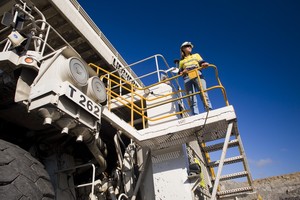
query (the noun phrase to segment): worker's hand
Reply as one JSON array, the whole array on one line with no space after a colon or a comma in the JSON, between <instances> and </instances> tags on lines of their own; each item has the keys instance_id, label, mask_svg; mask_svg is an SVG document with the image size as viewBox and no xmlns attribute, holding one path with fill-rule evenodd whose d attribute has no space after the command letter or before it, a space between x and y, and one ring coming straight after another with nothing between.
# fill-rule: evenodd
<instances>
[{"instance_id":1,"label":"worker's hand","mask_svg":"<svg viewBox=\"0 0 300 200\"><path fill-rule=\"evenodd\" d=\"M201 67L204 68L208 67L209 63L207 62L205 62L201 64Z\"/></svg>"},{"instance_id":2,"label":"worker's hand","mask_svg":"<svg viewBox=\"0 0 300 200\"><path fill-rule=\"evenodd\" d=\"M179 75L183 75L187 74L188 70L186 69L185 69L179 73L181 74Z\"/></svg>"}]
</instances>

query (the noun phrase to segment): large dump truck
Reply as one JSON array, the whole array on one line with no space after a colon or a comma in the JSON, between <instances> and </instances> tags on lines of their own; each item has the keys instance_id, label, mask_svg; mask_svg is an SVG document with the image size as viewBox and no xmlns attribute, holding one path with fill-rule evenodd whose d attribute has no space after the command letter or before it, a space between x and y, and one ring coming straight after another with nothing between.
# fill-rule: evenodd
<instances>
[{"instance_id":1,"label":"large dump truck","mask_svg":"<svg viewBox=\"0 0 300 200\"><path fill-rule=\"evenodd\" d=\"M237 120L233 106L229 104L225 90L219 79L216 66L209 66L214 72L217 84L207 88L206 92L218 89L224 101L224 105L211 111L207 110L197 116L190 116L187 104L189 96L180 86L175 67L170 67L162 55L158 54L142 59L136 63L128 64L94 23L76 0L2 0L0 4L1 23L0 28L0 193L0 199L44 199L71 200L78 199L104 200L108 199L115 200L135 199L146 200L160 199L164 200L225 199L247 198L256 199L251 176L244 149L237 125ZM148 61L154 59L153 71L142 75L134 73L134 67L140 65L148 65ZM230 184L237 187L229 187L222 182L245 177L243 184ZM239 162L241 166L230 168L231 173L223 175L223 166L229 166ZM227 150L236 148L237 154L231 157L227 156ZM220 152L216 160L211 156L211 152ZM206 91L202 90L193 95L201 95ZM161 59L164 67L158 64Z\"/></svg>"}]
</instances>

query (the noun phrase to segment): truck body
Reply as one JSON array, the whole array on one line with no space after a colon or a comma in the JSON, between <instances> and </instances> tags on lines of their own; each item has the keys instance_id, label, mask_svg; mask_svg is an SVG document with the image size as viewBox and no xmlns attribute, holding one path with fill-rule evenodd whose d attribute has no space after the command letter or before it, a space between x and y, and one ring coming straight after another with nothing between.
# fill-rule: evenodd
<instances>
[{"instance_id":1,"label":"truck body","mask_svg":"<svg viewBox=\"0 0 300 200\"><path fill-rule=\"evenodd\" d=\"M184 199L188 200L201 199L235 199L239 197L249 198L254 194L251 175L239 132L234 107L228 103L225 89L219 79L216 66L209 65L215 75L216 85L209 87L206 91L219 90L225 105L210 111L206 110L197 116L189 116L188 99L191 94L186 94L179 83L180 76L175 72L177 67L170 67L162 55L158 54L128 65L125 61L76 0L2 0L0 4L1 17L0 34L0 164L0 199L56 199L60 200L89 199L95 200L118 199L165 200ZM237 188L228 188L222 181L245 177L245 185ZM134 67L141 65L149 65L149 60L154 60L153 70L142 75L134 73ZM223 175L223 166L239 162L238 172ZM236 148L237 155L230 157L225 156L229 148ZM219 152L218 159L213 161L210 152ZM201 91L192 95L202 95L205 91ZM158 64L158 60L162 61L163 67Z\"/></svg>"}]
</instances>

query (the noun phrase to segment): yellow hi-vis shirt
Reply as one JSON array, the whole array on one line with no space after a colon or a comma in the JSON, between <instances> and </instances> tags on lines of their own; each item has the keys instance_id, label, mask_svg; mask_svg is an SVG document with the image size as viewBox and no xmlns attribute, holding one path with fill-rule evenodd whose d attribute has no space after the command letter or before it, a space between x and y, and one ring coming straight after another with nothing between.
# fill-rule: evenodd
<instances>
[{"instance_id":1,"label":"yellow hi-vis shirt","mask_svg":"<svg viewBox=\"0 0 300 200\"><path fill-rule=\"evenodd\" d=\"M189 68L191 69L199 67L199 63L198 62L203 60L201 56L197 53L193 54L192 54L185 57L184 59L180 60L179 65L179 70L181 71L185 69L189 69Z\"/></svg>"},{"instance_id":2,"label":"yellow hi-vis shirt","mask_svg":"<svg viewBox=\"0 0 300 200\"><path fill-rule=\"evenodd\" d=\"M196 158L194 158L195 164L196 162L199 166L201 170L200 175L199 179L200 177L200 181L199 186L203 188L205 188L206 184L204 179L203 170L201 169L201 165L199 160Z\"/></svg>"}]
</instances>

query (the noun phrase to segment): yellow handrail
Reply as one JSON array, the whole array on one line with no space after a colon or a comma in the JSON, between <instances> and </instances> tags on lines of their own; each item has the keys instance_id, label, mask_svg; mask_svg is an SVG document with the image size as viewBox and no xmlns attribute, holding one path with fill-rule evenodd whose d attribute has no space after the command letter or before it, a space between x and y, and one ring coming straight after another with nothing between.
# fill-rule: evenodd
<instances>
[{"instance_id":1,"label":"yellow handrail","mask_svg":"<svg viewBox=\"0 0 300 200\"><path fill-rule=\"evenodd\" d=\"M205 68L194 69L197 70L203 70L210 67L214 69L215 73L215 77L218 84L210 87L204 90L201 84L201 81L199 81L200 87L200 91L196 92L192 94L186 94L185 90L177 90L157 96L146 95L143 91L149 90L153 87L163 83L170 82L178 79L182 75L176 75L165 79L161 81L148 86L143 87L139 87L126 80L115 74L115 72L110 72L94 64L90 63L89 66L95 69L98 75L105 74L99 77L108 84L106 88L108 97L107 98L107 105L108 109L112 110L112 104L116 102L130 109L130 124L134 127L134 116L139 116L142 120L143 128L146 128L146 121L157 121L173 116L177 115L181 115L188 112L190 110L184 109L178 112L169 113L162 115L158 117L148 117L146 114L147 110L170 103L181 101L186 99L193 95L198 95L196 94L204 95L204 93L215 89L221 89L226 106L230 105L229 104L226 94L225 88L222 85L218 75L218 71L216 66L212 64ZM159 100L169 96L172 96L172 98L165 100L159 101ZM146 106L145 102L153 102L153 104ZM207 104L206 100L207 99L203 98L205 106ZM179 96L173 99L174 95L178 95ZM119 93L115 90L124 91ZM198 80L200 78L198 74Z\"/></svg>"}]
</instances>

